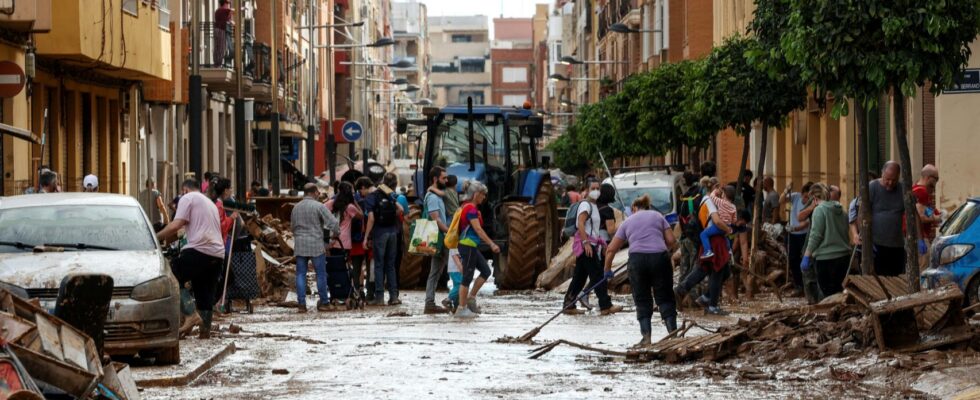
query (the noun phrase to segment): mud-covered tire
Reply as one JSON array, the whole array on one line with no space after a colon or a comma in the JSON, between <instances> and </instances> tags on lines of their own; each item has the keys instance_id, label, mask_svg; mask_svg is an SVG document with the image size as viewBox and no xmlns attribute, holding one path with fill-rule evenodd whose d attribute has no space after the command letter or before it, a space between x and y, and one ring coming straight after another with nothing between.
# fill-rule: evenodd
<instances>
[{"instance_id":1,"label":"mud-covered tire","mask_svg":"<svg viewBox=\"0 0 980 400\"><path fill-rule=\"evenodd\" d=\"M544 242L545 260L540 270L536 271L535 276L548 268L551 258L557 254L561 246L559 218L554 188L549 176L545 176L540 185L534 204L536 217L544 229Z\"/></svg>"},{"instance_id":2,"label":"mud-covered tire","mask_svg":"<svg viewBox=\"0 0 980 400\"><path fill-rule=\"evenodd\" d=\"M181 359L180 356L179 344L172 347L160 349L154 353L155 361L156 365L160 366L169 365L174 365L179 364Z\"/></svg>"},{"instance_id":3,"label":"mud-covered tire","mask_svg":"<svg viewBox=\"0 0 980 400\"><path fill-rule=\"evenodd\" d=\"M545 247L545 228L537 217L535 207L528 204L511 202L504 205L506 222L509 234L507 246L506 262L501 265L501 269L497 275L496 280L497 287L504 290L521 290L533 288L537 274L546 267Z\"/></svg>"},{"instance_id":4,"label":"mud-covered tire","mask_svg":"<svg viewBox=\"0 0 980 400\"><path fill-rule=\"evenodd\" d=\"M411 238L411 233L410 229L413 222L421 216L421 209L413 204L404 220L403 229L403 240L404 246L399 273L399 288L404 290L411 289L416 289L425 285L424 281L427 277L428 273L428 259L424 257L408 253L408 244Z\"/></svg>"}]
</instances>

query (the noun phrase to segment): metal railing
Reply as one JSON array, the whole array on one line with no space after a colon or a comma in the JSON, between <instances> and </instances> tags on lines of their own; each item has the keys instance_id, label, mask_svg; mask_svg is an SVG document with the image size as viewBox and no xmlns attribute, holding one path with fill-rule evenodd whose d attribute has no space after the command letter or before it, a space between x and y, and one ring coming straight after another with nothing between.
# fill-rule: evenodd
<instances>
[{"instance_id":1,"label":"metal railing","mask_svg":"<svg viewBox=\"0 0 980 400\"><path fill-rule=\"evenodd\" d=\"M229 24L226 31L214 29L214 23L210 21L205 21L200 24L200 39L199 54L202 67L211 68L235 69L235 43L236 35L234 26ZM249 33L251 29L246 28L242 48L245 68L243 72L246 76L255 77L257 68L256 46L263 45L254 43L254 36ZM246 20L246 25L251 25L251 20Z\"/></svg>"}]
</instances>

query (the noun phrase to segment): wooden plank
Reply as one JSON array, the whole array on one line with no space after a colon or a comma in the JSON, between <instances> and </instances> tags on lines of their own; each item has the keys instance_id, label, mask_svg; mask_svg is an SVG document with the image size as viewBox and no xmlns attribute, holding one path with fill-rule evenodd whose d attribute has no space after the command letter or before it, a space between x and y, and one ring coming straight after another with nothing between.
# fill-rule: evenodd
<instances>
[{"instance_id":1,"label":"wooden plank","mask_svg":"<svg viewBox=\"0 0 980 400\"><path fill-rule=\"evenodd\" d=\"M89 368L86 353L86 338L68 327L61 328L61 336L64 356L64 360L80 368L88 370Z\"/></svg>"},{"instance_id":2,"label":"wooden plank","mask_svg":"<svg viewBox=\"0 0 980 400\"><path fill-rule=\"evenodd\" d=\"M60 361L64 361L64 357L59 329L58 326L54 325L48 318L40 314L35 314L37 328L41 339L41 350L45 353Z\"/></svg>"},{"instance_id":3,"label":"wooden plank","mask_svg":"<svg viewBox=\"0 0 980 400\"><path fill-rule=\"evenodd\" d=\"M35 329L35 325L27 320L5 312L0 312L0 335L6 342L16 342L23 338L27 334Z\"/></svg>"},{"instance_id":4,"label":"wooden plank","mask_svg":"<svg viewBox=\"0 0 980 400\"><path fill-rule=\"evenodd\" d=\"M924 338L920 343L913 345L897 349L897 351L911 353L929 350L944 346L957 344L971 340L975 334L969 330L963 330L965 331L948 334L942 334L938 336Z\"/></svg>"},{"instance_id":5,"label":"wooden plank","mask_svg":"<svg viewBox=\"0 0 980 400\"><path fill-rule=\"evenodd\" d=\"M963 295L959 288L954 285L948 285L943 288L910 294L895 298L891 301L887 300L879 300L871 304L871 310L877 314L885 314L918 306L922 306L935 303L946 302L953 300L961 299Z\"/></svg>"},{"instance_id":6,"label":"wooden plank","mask_svg":"<svg viewBox=\"0 0 980 400\"><path fill-rule=\"evenodd\" d=\"M79 398L84 398L89 395L95 386L100 375L93 374L85 369L78 368L72 365L53 358L45 354L29 350L14 343L10 343L9 345L32 378L45 382Z\"/></svg>"}]
</instances>

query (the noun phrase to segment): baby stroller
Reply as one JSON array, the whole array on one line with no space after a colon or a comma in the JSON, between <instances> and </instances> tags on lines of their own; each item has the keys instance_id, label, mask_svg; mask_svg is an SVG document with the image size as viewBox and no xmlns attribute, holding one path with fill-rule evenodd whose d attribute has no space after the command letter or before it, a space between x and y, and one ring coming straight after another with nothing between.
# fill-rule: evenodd
<instances>
[{"instance_id":1,"label":"baby stroller","mask_svg":"<svg viewBox=\"0 0 980 400\"><path fill-rule=\"evenodd\" d=\"M353 277L353 272L347 262L345 252L341 249L331 249L326 257L326 269L331 302L335 307L345 305L347 310L362 309L365 307L365 302L359 292L355 288Z\"/></svg>"}]
</instances>

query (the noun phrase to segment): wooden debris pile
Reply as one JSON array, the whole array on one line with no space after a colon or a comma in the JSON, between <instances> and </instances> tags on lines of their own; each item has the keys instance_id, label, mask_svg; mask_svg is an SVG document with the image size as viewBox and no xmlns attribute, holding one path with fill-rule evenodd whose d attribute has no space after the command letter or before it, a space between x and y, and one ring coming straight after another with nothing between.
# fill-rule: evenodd
<instances>
[{"instance_id":1,"label":"wooden debris pile","mask_svg":"<svg viewBox=\"0 0 980 400\"><path fill-rule=\"evenodd\" d=\"M738 322L707 335L691 337L683 337L695 324L686 324L672 334L647 348L632 350L627 353L627 359L634 361L663 360L667 362L702 360L718 361L730 357L744 357L763 360L772 363L795 359L813 359L844 356L854 352L867 350L875 345L881 351L889 350L898 352L913 353L943 347L966 346L978 333L964 322L961 306L962 294L955 285L909 294L905 279L895 277L851 276L845 282L846 291L827 299L819 305L787 308L770 311L760 317Z\"/></svg>"},{"instance_id":2,"label":"wooden debris pile","mask_svg":"<svg viewBox=\"0 0 980 400\"><path fill-rule=\"evenodd\" d=\"M260 218L254 214L249 214L244 216L246 228L251 236L261 243L267 253L275 259L285 259L293 256L293 236L288 222L283 222L269 214Z\"/></svg>"},{"instance_id":3,"label":"wooden debris pile","mask_svg":"<svg viewBox=\"0 0 980 400\"><path fill-rule=\"evenodd\" d=\"M244 215L246 228L257 244L255 248L256 268L261 296L275 303L284 301L287 295L295 286L295 258L293 252L293 236L288 223L276 218L272 214L267 214L260 218L254 214Z\"/></svg>"}]
</instances>

